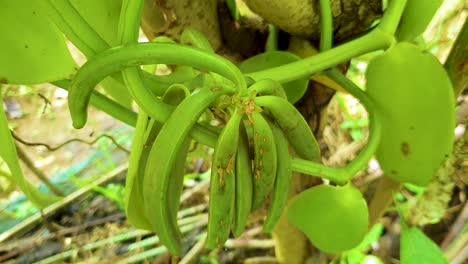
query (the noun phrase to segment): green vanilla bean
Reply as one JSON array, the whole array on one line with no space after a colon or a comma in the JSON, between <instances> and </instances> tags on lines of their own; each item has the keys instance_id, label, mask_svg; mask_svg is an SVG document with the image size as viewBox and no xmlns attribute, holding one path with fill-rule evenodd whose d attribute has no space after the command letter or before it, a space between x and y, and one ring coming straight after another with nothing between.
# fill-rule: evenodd
<instances>
[{"instance_id":1,"label":"green vanilla bean","mask_svg":"<svg viewBox=\"0 0 468 264\"><path fill-rule=\"evenodd\" d=\"M346 61L353 57L369 52L390 47L394 43L394 39L392 35L397 25L406 1L392 0L382 20L381 25L369 33L359 38L337 47L323 52L315 56L296 62L262 71L250 73L245 75L256 80L266 79L269 78L281 82L286 82L307 76L334 66L339 63ZM316 167L308 170L303 167L305 160L293 159L293 169L303 172L308 171L316 171L318 175L339 182L345 180L347 176L342 175L342 169ZM216 142L217 135L208 129L195 129L190 133L197 139L202 139L199 141L210 142L208 145L214 146L213 142ZM125 118L127 124L135 124L136 117L131 118L130 116L136 116L133 112ZM165 107L166 109L156 115L162 117L167 117L173 110ZM108 102L105 100L95 99L97 106L102 108ZM126 65L126 67L134 67L143 63L140 61L134 61ZM236 75L234 82L242 86L245 85L245 79L240 80ZM361 166L353 165L348 166L353 170ZM143 44L133 44L125 47L130 47ZM113 104L109 104L109 109L113 109ZM101 98L94 95L91 98ZM167 118L160 118L162 122ZM326 37L322 42L326 43ZM123 120L123 114L119 119ZM106 112L111 112L114 110L109 110ZM372 146L369 141L368 145ZM354 96L361 100L358 96ZM176 44L171 47L176 47ZM142 54L140 56L147 56ZM195 137L194 134L199 135ZM330 174L337 173L334 175Z\"/></svg>"},{"instance_id":2,"label":"green vanilla bean","mask_svg":"<svg viewBox=\"0 0 468 264\"><path fill-rule=\"evenodd\" d=\"M135 112L131 111L96 91L93 91L91 96L90 103L97 108L128 125L135 127L137 122L137 115ZM207 146L212 147L216 146L217 138L220 133L211 129L199 124L197 124L191 132L191 136L197 141ZM63 80L59 81L53 82L53 84L68 91L71 81L69 80Z\"/></svg>"},{"instance_id":3,"label":"green vanilla bean","mask_svg":"<svg viewBox=\"0 0 468 264\"><path fill-rule=\"evenodd\" d=\"M108 75L126 68L142 65L158 63L187 65L198 68L206 69L219 74L229 79L234 85L233 92L246 90L246 83L244 78L236 66L226 59L221 56L190 47L181 45L166 43L139 43L115 47L98 54L81 67L74 79L70 88L70 110L75 128L80 128L85 125L87 117L87 106L90 94L99 81ZM167 105L157 104L149 97L142 95L134 98L140 100L138 103L145 111L158 121L163 122L169 115L172 109Z\"/></svg>"}]
</instances>

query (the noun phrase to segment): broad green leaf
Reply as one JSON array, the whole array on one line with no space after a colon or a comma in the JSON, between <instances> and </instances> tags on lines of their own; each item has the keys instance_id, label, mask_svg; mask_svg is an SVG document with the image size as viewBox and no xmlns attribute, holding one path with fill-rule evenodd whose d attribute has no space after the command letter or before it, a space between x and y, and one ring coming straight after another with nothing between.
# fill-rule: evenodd
<instances>
[{"instance_id":1,"label":"broad green leaf","mask_svg":"<svg viewBox=\"0 0 468 264\"><path fill-rule=\"evenodd\" d=\"M118 25L122 3L122 0L98 0L100 1L92 0L70 0L71 4L73 5L83 18L110 46L114 46L118 45L117 35L118 29Z\"/></svg>"},{"instance_id":2,"label":"broad green leaf","mask_svg":"<svg viewBox=\"0 0 468 264\"><path fill-rule=\"evenodd\" d=\"M438 246L419 229L416 227L408 227L405 223L401 222L400 252L401 264L447 264L449 263L443 254Z\"/></svg>"},{"instance_id":3,"label":"broad green leaf","mask_svg":"<svg viewBox=\"0 0 468 264\"><path fill-rule=\"evenodd\" d=\"M76 72L76 65L71 56L67 47L64 37L58 29L38 7L36 0L0 0L0 83L19 84L32 84L50 82L68 78Z\"/></svg>"},{"instance_id":4,"label":"broad green leaf","mask_svg":"<svg viewBox=\"0 0 468 264\"><path fill-rule=\"evenodd\" d=\"M372 228L366 235L364 239L362 241L355 249L358 250L364 250L370 247L372 243L378 241L384 229L384 228L383 224L379 223L376 223Z\"/></svg>"},{"instance_id":5,"label":"broad green leaf","mask_svg":"<svg viewBox=\"0 0 468 264\"><path fill-rule=\"evenodd\" d=\"M370 247L372 243L378 241L383 231L384 227L382 223L376 223L372 228L366 235L359 245L352 249L343 253L340 259L340 263L353 264L383 264L383 262L378 258L374 256L370 255L366 255L364 252Z\"/></svg>"},{"instance_id":6,"label":"broad green leaf","mask_svg":"<svg viewBox=\"0 0 468 264\"><path fill-rule=\"evenodd\" d=\"M328 253L339 253L354 248L362 241L366 234L368 229L368 215L367 204L358 189L349 184L341 187L336 187L328 185L322 185L313 187L301 193L292 199L288 207L287 215L289 222L301 230L318 249Z\"/></svg>"},{"instance_id":7,"label":"broad green leaf","mask_svg":"<svg viewBox=\"0 0 468 264\"><path fill-rule=\"evenodd\" d=\"M249 73L253 72L267 69L286 64L300 60L299 57L289 52L283 51L269 51L252 57L240 63L238 66L242 73ZM302 78L282 84L287 96L289 102L294 103L298 101L304 94L307 89L308 83L308 78Z\"/></svg>"},{"instance_id":8,"label":"broad green leaf","mask_svg":"<svg viewBox=\"0 0 468 264\"><path fill-rule=\"evenodd\" d=\"M0 156L7 164L12 176L13 181L15 182L24 193L29 200L39 207L45 207L57 201L61 198L58 197L50 196L42 193L24 178L18 160L15 146L9 129L7 120L5 112L1 109L0 114ZM0 100L1 102L1 95Z\"/></svg>"},{"instance_id":9,"label":"broad green leaf","mask_svg":"<svg viewBox=\"0 0 468 264\"><path fill-rule=\"evenodd\" d=\"M439 8L443 1L444 0L408 0L403 14L397 30L395 35L399 41L412 41L422 34L423 34L426 28L431 21L435 14Z\"/></svg>"}]
</instances>

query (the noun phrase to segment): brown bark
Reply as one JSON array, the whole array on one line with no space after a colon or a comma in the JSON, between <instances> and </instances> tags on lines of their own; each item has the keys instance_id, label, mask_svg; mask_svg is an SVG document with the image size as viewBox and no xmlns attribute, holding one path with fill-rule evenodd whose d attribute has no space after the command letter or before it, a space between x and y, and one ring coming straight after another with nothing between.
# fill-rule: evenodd
<instances>
[{"instance_id":1,"label":"brown bark","mask_svg":"<svg viewBox=\"0 0 468 264\"><path fill-rule=\"evenodd\" d=\"M151 39L162 34L178 40L183 29L187 27L191 27L202 32L208 39L213 47L217 50L221 45L221 37L219 27L217 11L217 0L146 0L145 2L141 27L148 38Z\"/></svg>"},{"instance_id":2,"label":"brown bark","mask_svg":"<svg viewBox=\"0 0 468 264\"><path fill-rule=\"evenodd\" d=\"M454 93L457 98L468 86L468 27L466 21L455 42L449 55L444 65L451 79L454 86Z\"/></svg>"},{"instance_id":3,"label":"brown bark","mask_svg":"<svg viewBox=\"0 0 468 264\"><path fill-rule=\"evenodd\" d=\"M319 39L320 33L320 9L318 0L290 0L286 1L282 0L243 0L251 9L262 17L268 22L276 25L283 30L294 35L314 40ZM382 15L381 0L331 0L333 19L333 26L335 41L338 42L361 33L370 27L373 21Z\"/></svg>"}]
</instances>

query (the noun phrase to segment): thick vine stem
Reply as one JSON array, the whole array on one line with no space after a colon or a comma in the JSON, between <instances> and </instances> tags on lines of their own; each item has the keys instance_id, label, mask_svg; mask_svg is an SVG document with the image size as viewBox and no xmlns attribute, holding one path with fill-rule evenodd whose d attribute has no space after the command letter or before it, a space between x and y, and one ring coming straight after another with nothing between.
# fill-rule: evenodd
<instances>
[{"instance_id":1,"label":"thick vine stem","mask_svg":"<svg viewBox=\"0 0 468 264\"><path fill-rule=\"evenodd\" d=\"M257 81L263 79L270 78L281 83L287 82L301 78L305 78L311 76L311 75L349 60L350 59L357 56L374 51L389 48L394 42L394 36L384 32L377 28L367 34L359 38L346 43L337 47L307 58L291 63L261 71L246 74L246 76L250 77Z\"/></svg>"},{"instance_id":2,"label":"thick vine stem","mask_svg":"<svg viewBox=\"0 0 468 264\"><path fill-rule=\"evenodd\" d=\"M383 31L388 33L392 35L396 34L395 33L406 5L407 0L392 0L389 4L380 23L378 27Z\"/></svg>"}]
</instances>

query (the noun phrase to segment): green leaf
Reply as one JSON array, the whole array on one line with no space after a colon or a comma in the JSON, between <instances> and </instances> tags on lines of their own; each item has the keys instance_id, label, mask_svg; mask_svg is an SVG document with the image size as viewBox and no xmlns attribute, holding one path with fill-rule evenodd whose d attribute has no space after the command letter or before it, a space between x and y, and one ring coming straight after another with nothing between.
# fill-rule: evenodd
<instances>
[{"instance_id":1,"label":"green leaf","mask_svg":"<svg viewBox=\"0 0 468 264\"><path fill-rule=\"evenodd\" d=\"M54 24L50 21L46 15L41 12L35 0L0 1L0 16L1 20L0 27L0 83L19 84L32 84L50 82L68 78L76 72L76 65L71 56L67 47L64 37Z\"/></svg>"},{"instance_id":2,"label":"green leaf","mask_svg":"<svg viewBox=\"0 0 468 264\"><path fill-rule=\"evenodd\" d=\"M360 250L364 250L370 247L372 243L378 241L384 229L384 228L383 224L379 223L376 223L372 228L366 235L364 239L362 241L355 249Z\"/></svg>"},{"instance_id":3,"label":"green leaf","mask_svg":"<svg viewBox=\"0 0 468 264\"><path fill-rule=\"evenodd\" d=\"M356 247L363 239L367 233L368 225L368 215L367 204L358 189L349 184L341 187L336 187L328 185L322 185L313 187L301 193L292 199L288 207L287 216L290 223L294 225L305 234L318 249L328 253L339 253Z\"/></svg>"},{"instance_id":4,"label":"green leaf","mask_svg":"<svg viewBox=\"0 0 468 264\"><path fill-rule=\"evenodd\" d=\"M426 28L431 21L435 14L439 8L443 1L444 0L408 0L400 22L397 30L395 35L399 41L412 41L422 34L423 34Z\"/></svg>"},{"instance_id":5,"label":"green leaf","mask_svg":"<svg viewBox=\"0 0 468 264\"><path fill-rule=\"evenodd\" d=\"M408 227L405 223L401 222L400 252L401 264L447 264L449 263L438 246L419 229L416 227Z\"/></svg>"},{"instance_id":6,"label":"green leaf","mask_svg":"<svg viewBox=\"0 0 468 264\"><path fill-rule=\"evenodd\" d=\"M351 138L355 141L358 141L364 138L363 132L359 129L353 128L355 129L351 129L350 134Z\"/></svg>"},{"instance_id":7,"label":"green leaf","mask_svg":"<svg viewBox=\"0 0 468 264\"><path fill-rule=\"evenodd\" d=\"M238 66L242 73L249 73L264 70L293 62L300 60L299 57L289 52L283 51L271 51L259 54L241 62ZM307 89L309 78L303 78L292 81L284 83L282 85L286 93L289 102L294 103L298 101L304 94Z\"/></svg>"},{"instance_id":8,"label":"green leaf","mask_svg":"<svg viewBox=\"0 0 468 264\"><path fill-rule=\"evenodd\" d=\"M7 164L12 176L13 180L25 194L27 198L37 206L42 208L47 206L54 202L58 201L61 198L47 195L41 192L25 179L23 175L18 161L15 144L13 143L13 139L10 132L5 112L2 110L0 113L0 156ZM0 100L1 102L1 95Z\"/></svg>"},{"instance_id":9,"label":"green leaf","mask_svg":"<svg viewBox=\"0 0 468 264\"><path fill-rule=\"evenodd\" d=\"M98 0L100 1L92 0L70 0L71 3L76 9L87 23L111 46L115 46L119 44L117 37L118 27L119 18L122 5L122 0Z\"/></svg>"}]
</instances>

